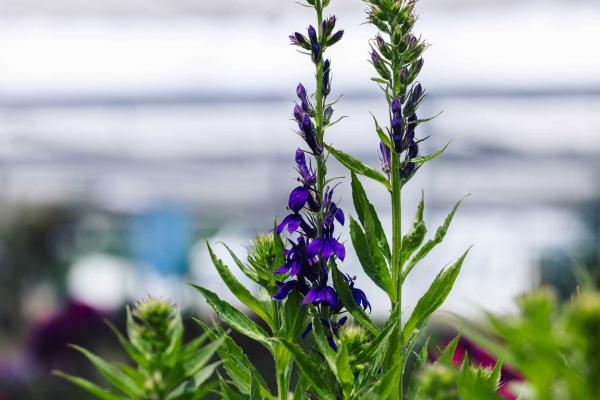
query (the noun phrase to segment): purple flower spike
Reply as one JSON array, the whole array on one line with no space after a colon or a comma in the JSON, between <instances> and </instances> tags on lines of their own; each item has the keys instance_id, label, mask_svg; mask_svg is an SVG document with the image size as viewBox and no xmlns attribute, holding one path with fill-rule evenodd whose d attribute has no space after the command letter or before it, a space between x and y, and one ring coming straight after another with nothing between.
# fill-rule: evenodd
<instances>
[{"instance_id":1,"label":"purple flower spike","mask_svg":"<svg viewBox=\"0 0 600 400\"><path fill-rule=\"evenodd\" d=\"M304 206L308 200L310 194L308 189L302 186L298 186L291 193L289 197L288 207L295 212L299 212Z\"/></svg>"}]
</instances>

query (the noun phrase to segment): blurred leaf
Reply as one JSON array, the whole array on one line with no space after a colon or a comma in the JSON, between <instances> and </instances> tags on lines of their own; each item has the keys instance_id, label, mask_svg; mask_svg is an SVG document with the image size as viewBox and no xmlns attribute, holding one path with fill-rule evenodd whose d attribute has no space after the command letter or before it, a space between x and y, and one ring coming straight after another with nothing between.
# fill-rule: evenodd
<instances>
[{"instance_id":1,"label":"blurred leaf","mask_svg":"<svg viewBox=\"0 0 600 400\"><path fill-rule=\"evenodd\" d=\"M175 400L189 397L197 392L199 388L205 381L211 377L215 370L221 363L220 362L216 362L202 368L198 371L191 377L187 379L182 383L175 388L164 400Z\"/></svg>"},{"instance_id":2,"label":"blurred leaf","mask_svg":"<svg viewBox=\"0 0 600 400\"><path fill-rule=\"evenodd\" d=\"M342 164L349 169L357 174L365 176L374 180L380 183L385 186L388 190L392 190L390 184L387 178L381 173L376 170L365 164L361 161L341 151L335 149L328 145L325 145L325 148Z\"/></svg>"},{"instance_id":3,"label":"blurred leaf","mask_svg":"<svg viewBox=\"0 0 600 400\"><path fill-rule=\"evenodd\" d=\"M97 369L103 377L115 387L131 397L139 397L143 394L132 379L126 374L114 365L106 361L87 350L77 345L71 344L69 346L83 354Z\"/></svg>"},{"instance_id":4,"label":"blurred leaf","mask_svg":"<svg viewBox=\"0 0 600 400\"><path fill-rule=\"evenodd\" d=\"M105 319L105 322L109 327L117 338L121 346L132 360L138 364L143 366L147 366L148 364L146 359L140 351L131 345L131 344L121 333L114 325L111 321Z\"/></svg>"},{"instance_id":5,"label":"blurred leaf","mask_svg":"<svg viewBox=\"0 0 600 400\"><path fill-rule=\"evenodd\" d=\"M272 352L272 346L267 334L261 327L250 319L244 314L226 302L220 299L217 294L209 290L193 284L192 285L195 289L202 294L208 303L225 323L240 333L259 342L265 346L268 350Z\"/></svg>"},{"instance_id":6,"label":"blurred leaf","mask_svg":"<svg viewBox=\"0 0 600 400\"><path fill-rule=\"evenodd\" d=\"M279 309L282 315L283 324L280 331L280 335L289 340L295 341L303 329L306 321L306 308L301 305L302 297L299 293L293 292L286 297L283 303L279 303Z\"/></svg>"},{"instance_id":7,"label":"blurred leaf","mask_svg":"<svg viewBox=\"0 0 600 400\"><path fill-rule=\"evenodd\" d=\"M388 148L393 149L394 147L389 136L380 126L377 120L373 114L371 114L373 118L375 125L377 133L380 139Z\"/></svg>"},{"instance_id":8,"label":"blurred leaf","mask_svg":"<svg viewBox=\"0 0 600 400\"><path fill-rule=\"evenodd\" d=\"M452 366L452 360L461 337L460 335L457 335L448 343L439 356L436 361L436 363L448 366Z\"/></svg>"},{"instance_id":9,"label":"blurred leaf","mask_svg":"<svg viewBox=\"0 0 600 400\"><path fill-rule=\"evenodd\" d=\"M219 338L213 341L209 344L203 347L195 353L193 357L185 361L182 366L184 373L184 377L187 378L195 375L208 363L215 353L223 343L227 337L224 333Z\"/></svg>"},{"instance_id":10,"label":"blurred leaf","mask_svg":"<svg viewBox=\"0 0 600 400\"><path fill-rule=\"evenodd\" d=\"M60 371L52 371L53 374L69 381L75 385L78 386L96 397L103 400L128 400L127 398L113 393L110 390L102 388L91 382L85 379L73 376Z\"/></svg>"},{"instance_id":11,"label":"blurred leaf","mask_svg":"<svg viewBox=\"0 0 600 400\"><path fill-rule=\"evenodd\" d=\"M312 321L312 326L314 338L320 353L324 358L333 374L336 376L338 375L337 369L336 358L336 353L330 346L327 337L326 333L324 332L323 325L316 311L315 307L311 305L312 313L313 316ZM330 331L329 336L333 335Z\"/></svg>"},{"instance_id":12,"label":"blurred leaf","mask_svg":"<svg viewBox=\"0 0 600 400\"><path fill-rule=\"evenodd\" d=\"M419 328L424 324L434 311L438 309L444 302L451 290L461 269L462 264L470 249L470 247L453 265L441 271L437 276L434 281L425 294L421 297L411 315L405 326L402 334L403 338L403 342L406 342L415 329Z\"/></svg>"}]
</instances>

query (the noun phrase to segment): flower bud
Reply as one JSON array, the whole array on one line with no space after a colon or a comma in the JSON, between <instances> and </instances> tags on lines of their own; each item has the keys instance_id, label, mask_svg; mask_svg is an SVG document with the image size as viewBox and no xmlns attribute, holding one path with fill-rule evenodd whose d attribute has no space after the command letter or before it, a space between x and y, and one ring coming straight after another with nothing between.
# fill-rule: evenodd
<instances>
[{"instance_id":1,"label":"flower bud","mask_svg":"<svg viewBox=\"0 0 600 400\"><path fill-rule=\"evenodd\" d=\"M335 44L341 40L344 34L344 30L340 30L330 37L327 43L330 47L331 46Z\"/></svg>"}]
</instances>

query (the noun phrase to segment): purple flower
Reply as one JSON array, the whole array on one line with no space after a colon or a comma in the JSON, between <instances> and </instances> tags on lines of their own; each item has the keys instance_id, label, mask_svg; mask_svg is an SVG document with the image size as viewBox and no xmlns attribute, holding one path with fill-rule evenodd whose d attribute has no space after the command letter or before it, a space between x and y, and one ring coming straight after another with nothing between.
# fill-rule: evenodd
<instances>
[{"instance_id":1,"label":"purple flower","mask_svg":"<svg viewBox=\"0 0 600 400\"><path fill-rule=\"evenodd\" d=\"M293 290L301 291L303 289L303 285L297 280L292 280L282 283L278 283L279 288L277 292L273 295L273 299L280 301L284 300Z\"/></svg>"},{"instance_id":2,"label":"purple flower","mask_svg":"<svg viewBox=\"0 0 600 400\"><path fill-rule=\"evenodd\" d=\"M289 233L293 233L297 231L300 227L303 222L304 222L302 218L299 214L291 214L286 216L282 222L277 226L276 231L279 235L283 232L286 227Z\"/></svg>"},{"instance_id":3,"label":"purple flower","mask_svg":"<svg viewBox=\"0 0 600 400\"><path fill-rule=\"evenodd\" d=\"M300 83L299 83L296 90L296 93L301 102L301 109L305 114L313 115L313 107L308 99L307 92L304 86ZM302 118L296 117L296 107L294 107L294 115L298 122L301 122Z\"/></svg>"},{"instance_id":4,"label":"purple flower","mask_svg":"<svg viewBox=\"0 0 600 400\"><path fill-rule=\"evenodd\" d=\"M325 124L329 124L333 115L334 111L332 107L331 106L327 106L324 111L324 120Z\"/></svg>"},{"instance_id":5,"label":"purple flower","mask_svg":"<svg viewBox=\"0 0 600 400\"><path fill-rule=\"evenodd\" d=\"M289 209L294 210L292 211L298 212L304 207L308 200L310 196L310 192L307 188L303 186L299 186L294 189L290 194L288 204Z\"/></svg>"},{"instance_id":6,"label":"purple flower","mask_svg":"<svg viewBox=\"0 0 600 400\"><path fill-rule=\"evenodd\" d=\"M345 257L345 249L344 245L334 238L316 238L308 245L307 249L308 253L315 256L320 254L324 260L328 260L330 258L335 254L337 258L343 261Z\"/></svg>"},{"instance_id":7,"label":"purple flower","mask_svg":"<svg viewBox=\"0 0 600 400\"><path fill-rule=\"evenodd\" d=\"M336 23L336 16L332 16L322 22L322 29L324 37L329 37L333 31L335 27Z\"/></svg>"},{"instance_id":8,"label":"purple flower","mask_svg":"<svg viewBox=\"0 0 600 400\"><path fill-rule=\"evenodd\" d=\"M295 33L289 36L292 45L295 45L303 48L307 50L310 49L310 44L308 40L305 36L298 32L295 32Z\"/></svg>"},{"instance_id":9,"label":"purple flower","mask_svg":"<svg viewBox=\"0 0 600 400\"><path fill-rule=\"evenodd\" d=\"M381 142L380 143L380 158L382 165L382 169L388 176L391 170L391 152L389 148L385 143Z\"/></svg>"},{"instance_id":10,"label":"purple flower","mask_svg":"<svg viewBox=\"0 0 600 400\"><path fill-rule=\"evenodd\" d=\"M309 115L305 114L302 120L299 125L302 137L315 155L319 155L323 152L323 148L317 143L316 132L312 121Z\"/></svg>"},{"instance_id":11,"label":"purple flower","mask_svg":"<svg viewBox=\"0 0 600 400\"><path fill-rule=\"evenodd\" d=\"M302 304L317 303L327 303L331 309L337 309L339 305L339 298L334 288L327 286L320 288L313 288L308 291L302 303Z\"/></svg>"},{"instance_id":12,"label":"purple flower","mask_svg":"<svg viewBox=\"0 0 600 400\"><path fill-rule=\"evenodd\" d=\"M354 300L357 305L362 306L365 311L368 307L371 312L371 306L365 294L361 289L355 288L355 283L356 277L352 277L344 273L343 277L346 282L351 290Z\"/></svg>"},{"instance_id":13,"label":"purple flower","mask_svg":"<svg viewBox=\"0 0 600 400\"><path fill-rule=\"evenodd\" d=\"M316 63L320 60L321 54L321 47L318 40L317 33L314 27L311 25L308 29L308 34L310 41L311 50L313 62Z\"/></svg>"},{"instance_id":14,"label":"purple flower","mask_svg":"<svg viewBox=\"0 0 600 400\"><path fill-rule=\"evenodd\" d=\"M338 30L337 32L330 37L327 44L330 46L334 45L335 44L341 40L344 34L344 30Z\"/></svg>"},{"instance_id":15,"label":"purple flower","mask_svg":"<svg viewBox=\"0 0 600 400\"><path fill-rule=\"evenodd\" d=\"M305 153L299 147L295 154L295 159L299 172L301 176L301 181L306 185L314 185L316 182L316 176L315 172L310 169L307 165Z\"/></svg>"}]
</instances>

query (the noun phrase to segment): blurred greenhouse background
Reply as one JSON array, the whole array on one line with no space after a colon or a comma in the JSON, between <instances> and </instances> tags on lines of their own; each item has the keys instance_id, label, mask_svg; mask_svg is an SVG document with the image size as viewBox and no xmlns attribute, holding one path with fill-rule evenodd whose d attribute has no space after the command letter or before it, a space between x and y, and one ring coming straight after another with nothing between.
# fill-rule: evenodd
<instances>
[{"instance_id":1,"label":"blurred greenhouse background","mask_svg":"<svg viewBox=\"0 0 600 400\"><path fill-rule=\"evenodd\" d=\"M312 16L290 0L119 0L1 0L0 5L0 379L0 400L73 398L46 373L70 360L64 344L81 339L97 346L112 346L101 317L122 317L123 306L149 294L171 298L190 314L209 315L205 304L183 282L199 282L231 300L208 260L202 238L230 243L241 254L253 235L271 229L275 216L284 217L287 195L294 184L293 153L300 144L290 119L296 83L312 81L310 66L288 44L287 33L302 29ZM515 297L542 283L554 284L565 297L574 289L573 268L600 269L600 2L592 0L422 0L418 6L421 17L417 27L429 43L422 81L429 95L424 106L430 116L443 112L421 132L430 152L452 141L444 157L427 166L407 190L407 222L423 187L428 198L427 220L431 233L459 197L471 193L442 248L438 249L407 285L406 304L413 304L439 270L472 243L475 247L444 310L476 318L484 310L510 314ZM382 117L385 111L366 58L372 28L364 24L363 4L358 0L332 0L340 26L347 28L344 40L332 50L335 95L343 95L336 111L349 117L331 129L327 141L377 166L377 141L369 111ZM347 212L353 214L347 181L338 193ZM384 215L389 211L385 192L371 198ZM362 278L356 257L351 253L344 268ZM374 315L384 313L389 305L374 303ZM332 162L332 175L345 176L344 169ZM379 289L362 284L374 299Z\"/></svg>"}]
</instances>

